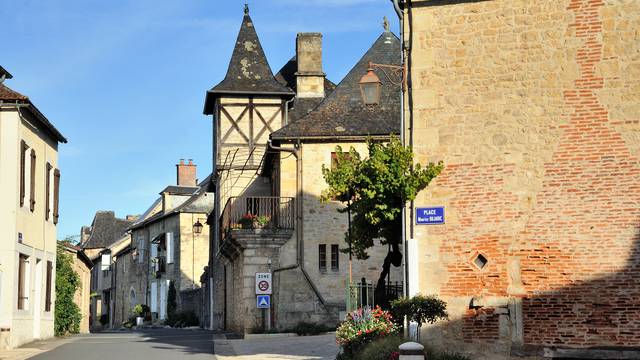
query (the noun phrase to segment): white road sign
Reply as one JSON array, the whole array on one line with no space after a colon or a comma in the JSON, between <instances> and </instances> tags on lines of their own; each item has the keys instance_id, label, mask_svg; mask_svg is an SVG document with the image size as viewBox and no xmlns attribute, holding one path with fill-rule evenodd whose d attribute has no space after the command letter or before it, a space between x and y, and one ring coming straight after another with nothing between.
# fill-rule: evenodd
<instances>
[{"instance_id":1,"label":"white road sign","mask_svg":"<svg viewBox=\"0 0 640 360\"><path fill-rule=\"evenodd\" d=\"M272 294L272 278L271 273L255 273L255 285L256 283L255 289L256 295L268 295Z\"/></svg>"}]
</instances>

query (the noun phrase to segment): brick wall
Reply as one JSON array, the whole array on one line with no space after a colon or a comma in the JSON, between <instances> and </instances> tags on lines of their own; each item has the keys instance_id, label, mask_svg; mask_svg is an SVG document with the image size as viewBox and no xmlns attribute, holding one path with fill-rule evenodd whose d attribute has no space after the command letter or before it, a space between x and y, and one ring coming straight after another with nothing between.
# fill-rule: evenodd
<instances>
[{"instance_id":1,"label":"brick wall","mask_svg":"<svg viewBox=\"0 0 640 360\"><path fill-rule=\"evenodd\" d=\"M575 347L640 346L640 199L640 43L637 30L640 26L640 1L571 0L555 1L498 0L427 5L414 0L412 76L414 100L414 148L419 162L443 160L447 166L442 175L415 201L417 206L440 205L446 206L446 226L416 227L414 236L419 241L420 291L439 294L449 302L450 322L430 328L427 338L442 346L466 344L477 353L507 355L519 345ZM481 271L472 262L476 252L488 257L487 265ZM471 299L483 305L470 310Z\"/></svg>"}]
</instances>

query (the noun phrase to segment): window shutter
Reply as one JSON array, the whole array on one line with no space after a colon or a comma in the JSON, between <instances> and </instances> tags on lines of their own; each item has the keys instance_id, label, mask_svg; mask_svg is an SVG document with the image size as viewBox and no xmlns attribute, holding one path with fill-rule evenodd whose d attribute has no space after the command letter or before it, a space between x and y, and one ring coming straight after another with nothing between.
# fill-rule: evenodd
<instances>
[{"instance_id":1,"label":"window shutter","mask_svg":"<svg viewBox=\"0 0 640 360\"><path fill-rule=\"evenodd\" d=\"M158 245L154 243L154 244L151 245L151 258L153 258L157 257L158 249Z\"/></svg>"},{"instance_id":2,"label":"window shutter","mask_svg":"<svg viewBox=\"0 0 640 360\"><path fill-rule=\"evenodd\" d=\"M46 168L46 172L45 187L46 185L45 194L45 220L49 220L50 219L51 205L50 193L51 187L51 172L52 168L51 164L47 161Z\"/></svg>"},{"instance_id":3,"label":"window shutter","mask_svg":"<svg viewBox=\"0 0 640 360\"><path fill-rule=\"evenodd\" d=\"M31 158L30 169L30 211L33 212L35 208L35 202L36 204L35 195L36 172L36 153L34 149L31 149L31 155L30 153Z\"/></svg>"},{"instance_id":4,"label":"window shutter","mask_svg":"<svg viewBox=\"0 0 640 360\"><path fill-rule=\"evenodd\" d=\"M319 257L319 271L322 272L326 272L327 268L326 257L326 244L319 244L319 253L318 251Z\"/></svg>"},{"instance_id":5,"label":"window shutter","mask_svg":"<svg viewBox=\"0 0 640 360\"><path fill-rule=\"evenodd\" d=\"M26 152L28 149L28 147L24 140L21 140L20 163L20 207L24 206L24 202L26 194L25 195L26 189Z\"/></svg>"},{"instance_id":6,"label":"window shutter","mask_svg":"<svg viewBox=\"0 0 640 360\"><path fill-rule=\"evenodd\" d=\"M45 309L46 313L51 311L52 297L52 273L53 269L51 261L47 261L46 284L46 292Z\"/></svg>"},{"instance_id":7,"label":"window shutter","mask_svg":"<svg viewBox=\"0 0 640 360\"><path fill-rule=\"evenodd\" d=\"M151 284L151 292L150 307L151 312L158 312L157 305L157 295L158 297L157 288L157 283L158 282L154 281Z\"/></svg>"},{"instance_id":8,"label":"window shutter","mask_svg":"<svg viewBox=\"0 0 640 360\"><path fill-rule=\"evenodd\" d=\"M59 199L60 177L60 173L59 169L55 169L54 172L54 192L53 197L54 195L53 214L54 224L58 224L59 214Z\"/></svg>"},{"instance_id":9,"label":"window shutter","mask_svg":"<svg viewBox=\"0 0 640 360\"><path fill-rule=\"evenodd\" d=\"M167 263L169 264L173 263L174 245L174 241L173 234L172 232L168 232L167 234L166 232L166 236L167 254L166 252L167 258Z\"/></svg>"}]
</instances>

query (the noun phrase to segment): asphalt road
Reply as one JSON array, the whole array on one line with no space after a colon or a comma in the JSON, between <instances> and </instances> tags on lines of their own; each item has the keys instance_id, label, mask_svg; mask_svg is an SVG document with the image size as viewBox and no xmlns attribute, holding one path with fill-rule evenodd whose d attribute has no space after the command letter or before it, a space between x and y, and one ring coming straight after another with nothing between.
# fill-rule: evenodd
<instances>
[{"instance_id":1,"label":"asphalt road","mask_svg":"<svg viewBox=\"0 0 640 360\"><path fill-rule=\"evenodd\" d=\"M157 329L151 329L142 331L114 333L100 333L81 336L75 341L65 344L45 353L29 358L33 360L73 360L78 359L85 360L124 359L141 360L145 359L160 360L169 360L182 359L197 360L204 359L211 360L213 356L213 332L201 330Z\"/></svg>"}]
</instances>

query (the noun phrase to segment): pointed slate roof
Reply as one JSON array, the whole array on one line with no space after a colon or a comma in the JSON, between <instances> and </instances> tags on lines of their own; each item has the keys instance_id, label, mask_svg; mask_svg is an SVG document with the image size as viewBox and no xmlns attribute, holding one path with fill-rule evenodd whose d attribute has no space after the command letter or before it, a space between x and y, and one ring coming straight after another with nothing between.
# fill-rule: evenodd
<instances>
[{"instance_id":1,"label":"pointed slate roof","mask_svg":"<svg viewBox=\"0 0 640 360\"><path fill-rule=\"evenodd\" d=\"M366 106L361 97L359 82L362 76L367 73L369 62L401 66L400 55L400 40L391 32L385 31L378 38L371 47L325 100L312 111L298 120L287 125L271 134L272 139L276 140L325 138L329 137L378 136L394 134L400 134L400 110L401 86L392 84L381 70L375 70L382 83L380 104L373 106Z\"/></svg>"},{"instance_id":2,"label":"pointed slate roof","mask_svg":"<svg viewBox=\"0 0 640 360\"><path fill-rule=\"evenodd\" d=\"M87 241L82 246L83 249L101 248L105 248L110 246L120 239L122 236L133 223L133 221L117 218L113 211L98 211L95 216L91 226L90 235Z\"/></svg>"},{"instance_id":3,"label":"pointed slate roof","mask_svg":"<svg viewBox=\"0 0 640 360\"><path fill-rule=\"evenodd\" d=\"M245 8L245 12L225 79L207 92L205 103L204 113L208 115L213 113L213 109L214 99L220 94L259 94L282 95L293 96L294 92L287 87L276 81L267 60L255 29L253 21L249 15L248 8Z\"/></svg>"}]
</instances>

